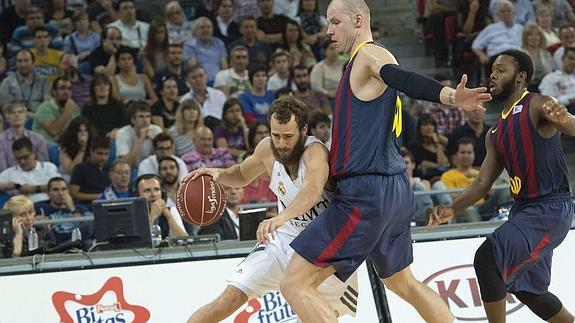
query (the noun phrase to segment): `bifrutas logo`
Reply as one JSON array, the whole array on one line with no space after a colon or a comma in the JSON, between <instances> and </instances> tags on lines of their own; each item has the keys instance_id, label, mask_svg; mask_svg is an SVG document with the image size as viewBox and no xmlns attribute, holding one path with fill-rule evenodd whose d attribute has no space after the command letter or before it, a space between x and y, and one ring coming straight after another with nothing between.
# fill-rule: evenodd
<instances>
[{"instance_id":1,"label":"bifrutas logo","mask_svg":"<svg viewBox=\"0 0 575 323\"><path fill-rule=\"evenodd\" d=\"M141 306L129 304L124 298L123 283L119 277L111 277L96 293L89 295L79 295L64 291L55 292L52 296L52 302L60 318L59 323L122 323L126 322L141 323L147 322L150 317L150 312L145 308Z\"/></svg>"},{"instance_id":2,"label":"bifrutas logo","mask_svg":"<svg viewBox=\"0 0 575 323\"><path fill-rule=\"evenodd\" d=\"M422 282L434 289L447 304L458 321L487 321L480 295L479 287L472 263L467 265L462 265L446 268L431 275ZM513 295L507 294L507 317L522 308L523 304L518 301Z\"/></svg>"},{"instance_id":3,"label":"bifrutas logo","mask_svg":"<svg viewBox=\"0 0 575 323\"><path fill-rule=\"evenodd\" d=\"M280 292L269 292L260 299L251 299L246 307L242 312L238 313L234 319L234 323L271 323L280 322L285 323L298 321L295 313L284 299Z\"/></svg>"}]
</instances>

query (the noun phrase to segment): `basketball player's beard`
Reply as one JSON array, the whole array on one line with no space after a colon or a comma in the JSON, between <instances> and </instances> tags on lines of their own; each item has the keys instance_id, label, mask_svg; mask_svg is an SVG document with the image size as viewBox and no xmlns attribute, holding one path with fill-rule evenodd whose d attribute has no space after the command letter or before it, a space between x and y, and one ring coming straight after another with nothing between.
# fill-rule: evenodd
<instances>
[{"instance_id":1,"label":"basketball player's beard","mask_svg":"<svg viewBox=\"0 0 575 323\"><path fill-rule=\"evenodd\" d=\"M511 80L510 80L506 83L502 84L502 88L500 92L498 93L492 93L493 98L498 101L503 101L507 100L512 93L513 93L515 84L514 80L516 79L516 73Z\"/></svg>"},{"instance_id":2,"label":"basketball player's beard","mask_svg":"<svg viewBox=\"0 0 575 323\"><path fill-rule=\"evenodd\" d=\"M270 141L272 151L275 159L285 166L288 166L293 163L298 163L302 156L304 151L306 138L305 134L300 133L298 141L289 155L286 156L281 154L274 145L273 140Z\"/></svg>"}]
</instances>

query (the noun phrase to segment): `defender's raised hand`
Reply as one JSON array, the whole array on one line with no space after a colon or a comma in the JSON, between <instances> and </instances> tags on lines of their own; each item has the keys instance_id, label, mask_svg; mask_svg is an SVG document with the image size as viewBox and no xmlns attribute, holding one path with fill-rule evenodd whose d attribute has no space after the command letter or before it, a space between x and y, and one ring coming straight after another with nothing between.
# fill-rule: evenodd
<instances>
[{"instance_id":1,"label":"defender's raised hand","mask_svg":"<svg viewBox=\"0 0 575 323\"><path fill-rule=\"evenodd\" d=\"M491 100L491 94L487 92L487 87L467 88L466 85L468 79L466 74L463 74L460 82L457 86L455 91L453 95L453 100L452 104L462 107L465 111L486 111L482 104L486 102Z\"/></svg>"}]
</instances>

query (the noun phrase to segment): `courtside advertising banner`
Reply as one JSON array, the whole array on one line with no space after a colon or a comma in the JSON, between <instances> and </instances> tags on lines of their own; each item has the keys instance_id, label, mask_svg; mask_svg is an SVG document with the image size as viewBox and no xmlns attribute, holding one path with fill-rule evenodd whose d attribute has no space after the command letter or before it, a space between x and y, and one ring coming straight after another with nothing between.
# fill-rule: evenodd
<instances>
[{"instance_id":1,"label":"courtside advertising banner","mask_svg":"<svg viewBox=\"0 0 575 323\"><path fill-rule=\"evenodd\" d=\"M458 322L487 322L480 296L479 288L473 266L473 262L475 251L486 238L467 239L414 243L414 262L411 266L415 276L440 295L448 304L452 312L456 317ZM575 311L575 280L573 276L573 269L575 265L573 254L575 247L575 231L571 230L564 242L554 251L552 267L552 278L549 290L555 294L571 312ZM393 322L423 322L414 309L387 290L387 297ZM543 322L542 320L533 314L513 296L508 293L507 304L507 323Z\"/></svg>"},{"instance_id":2,"label":"courtside advertising banner","mask_svg":"<svg viewBox=\"0 0 575 323\"><path fill-rule=\"evenodd\" d=\"M94 323L155 322L162 323L185 322L191 313L212 300L222 292L226 286L226 280L242 258L227 259L101 269L72 271L54 273L19 275L0 277L2 292L0 304L0 323L36 323L41 322ZM296 322L297 318L293 311L278 292L272 292L259 299L254 299L223 322L248 323ZM366 267L363 264L358 273L359 285L358 315L355 319L348 316L341 318L339 322L378 322L378 317Z\"/></svg>"}]
</instances>

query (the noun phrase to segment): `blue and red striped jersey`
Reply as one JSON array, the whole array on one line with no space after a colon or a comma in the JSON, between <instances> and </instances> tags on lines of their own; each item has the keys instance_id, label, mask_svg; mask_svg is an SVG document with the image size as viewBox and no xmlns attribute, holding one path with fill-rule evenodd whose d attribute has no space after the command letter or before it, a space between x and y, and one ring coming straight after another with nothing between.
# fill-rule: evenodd
<instances>
[{"instance_id":1,"label":"blue and red striped jersey","mask_svg":"<svg viewBox=\"0 0 575 323\"><path fill-rule=\"evenodd\" d=\"M401 103L398 99L397 90L388 87L379 97L370 101L362 101L353 94L350 81L350 76L356 56L354 55L345 70L337 90L333 112L332 142L330 153L330 176L337 179L350 176L371 174L390 175L397 174L406 170L406 163L399 153L401 129Z\"/></svg>"},{"instance_id":2,"label":"blue and red striped jersey","mask_svg":"<svg viewBox=\"0 0 575 323\"><path fill-rule=\"evenodd\" d=\"M561 144L561 135L559 131L550 138L544 138L539 134L531 121L529 113L531 100L536 94L525 91L522 96L507 113L502 115L495 126L490 129L491 140L500 159L504 164L510 178L510 189L512 197L516 199L532 199L555 193L569 192L568 171Z\"/></svg>"}]
</instances>

